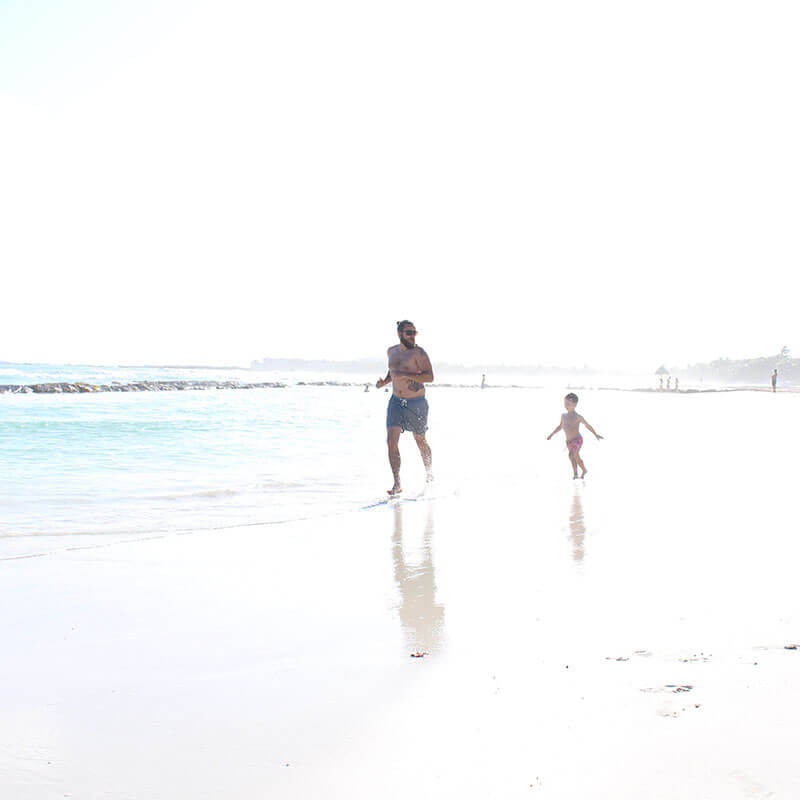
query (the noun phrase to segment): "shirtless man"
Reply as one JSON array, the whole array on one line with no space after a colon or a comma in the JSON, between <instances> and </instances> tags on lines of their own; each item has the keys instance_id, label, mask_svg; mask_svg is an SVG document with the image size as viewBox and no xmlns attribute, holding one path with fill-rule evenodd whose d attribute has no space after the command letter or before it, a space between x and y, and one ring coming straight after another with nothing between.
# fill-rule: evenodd
<instances>
[{"instance_id":1,"label":"shirtless man","mask_svg":"<svg viewBox=\"0 0 800 800\"><path fill-rule=\"evenodd\" d=\"M425 383L434 381L433 370L427 354L415 341L417 332L413 323L407 320L397 322L397 331L400 343L388 349L388 371L386 377L378 380L375 387L381 388L391 382L393 391L387 410L387 440L389 461L394 481L392 489L388 490L389 495L401 494L399 438L404 429L412 431L421 454L429 482L433 479L431 450L425 438L427 427L428 404L425 398Z\"/></svg>"},{"instance_id":2,"label":"shirtless man","mask_svg":"<svg viewBox=\"0 0 800 800\"><path fill-rule=\"evenodd\" d=\"M579 431L580 424L584 424L589 431L595 435L598 440L603 439L582 416L577 414L575 410L578 400L577 395L571 392L565 396L564 401L566 413L562 414L560 424L547 437L547 441L561 429L565 432L569 458L574 472L573 478L578 478L578 467L582 469L581 479L586 475L587 470L580 456L580 449L583 443L583 438Z\"/></svg>"}]
</instances>

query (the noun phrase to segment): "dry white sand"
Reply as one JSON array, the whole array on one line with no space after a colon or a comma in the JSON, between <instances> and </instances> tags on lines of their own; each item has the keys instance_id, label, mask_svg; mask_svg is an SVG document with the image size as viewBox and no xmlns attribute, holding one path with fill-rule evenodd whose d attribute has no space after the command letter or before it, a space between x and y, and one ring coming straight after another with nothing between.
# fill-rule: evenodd
<instances>
[{"instance_id":1,"label":"dry white sand","mask_svg":"<svg viewBox=\"0 0 800 800\"><path fill-rule=\"evenodd\" d=\"M648 469L626 469L627 439L613 449L587 442L590 475L585 484L570 482L561 450L525 490L481 494L472 487L454 495L307 522L185 535L1 562L0 798L125 798L437 798L800 798L796 743L800 738L800 650L785 649L800 642L797 520L784 439L755 435L733 438L711 431L705 440L718 454L712 471L704 458L656 459ZM686 452L677 423L650 447Z\"/></svg>"}]
</instances>

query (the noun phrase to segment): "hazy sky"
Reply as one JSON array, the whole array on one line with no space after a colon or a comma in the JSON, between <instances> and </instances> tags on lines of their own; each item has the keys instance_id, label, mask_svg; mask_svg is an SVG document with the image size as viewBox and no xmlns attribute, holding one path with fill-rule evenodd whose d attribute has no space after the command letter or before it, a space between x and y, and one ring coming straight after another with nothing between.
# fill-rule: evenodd
<instances>
[{"instance_id":1,"label":"hazy sky","mask_svg":"<svg viewBox=\"0 0 800 800\"><path fill-rule=\"evenodd\" d=\"M800 6L792 2L436 2L175 1L3 0L0 4L0 257L4 288L0 319L0 360L111 363L244 363L263 355L344 358L381 355L395 339L394 320L410 317L433 361L647 366L772 353L786 344L800 355L795 284L800 252L800 47Z\"/></svg>"}]
</instances>

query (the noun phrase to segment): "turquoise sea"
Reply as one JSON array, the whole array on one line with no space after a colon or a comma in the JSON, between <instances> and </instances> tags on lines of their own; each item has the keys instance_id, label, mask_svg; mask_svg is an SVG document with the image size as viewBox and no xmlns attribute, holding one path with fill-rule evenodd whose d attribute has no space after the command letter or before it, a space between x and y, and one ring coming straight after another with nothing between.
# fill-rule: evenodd
<instances>
[{"instance_id":1,"label":"turquoise sea","mask_svg":"<svg viewBox=\"0 0 800 800\"><path fill-rule=\"evenodd\" d=\"M382 399L360 387L298 386L296 375L285 388L60 395L0 395L0 452L4 474L0 487L0 534L7 539L48 535L125 534L287 520L314 514L334 513L372 496L364 491L369 459L355 455L366 444L361 438L374 421L379 438ZM85 380L91 382L211 379L280 380L280 376L228 371L153 369L75 368L39 366L4 371L3 383Z\"/></svg>"}]
</instances>

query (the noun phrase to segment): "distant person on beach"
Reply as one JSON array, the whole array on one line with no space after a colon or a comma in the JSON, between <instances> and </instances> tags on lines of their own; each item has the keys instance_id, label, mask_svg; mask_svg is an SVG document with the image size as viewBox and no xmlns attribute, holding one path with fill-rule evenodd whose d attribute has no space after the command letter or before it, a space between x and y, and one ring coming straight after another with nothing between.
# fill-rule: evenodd
<instances>
[{"instance_id":1,"label":"distant person on beach","mask_svg":"<svg viewBox=\"0 0 800 800\"><path fill-rule=\"evenodd\" d=\"M570 462L573 468L573 478L578 479L578 466L582 470L580 478L586 477L587 470L580 456L580 450L583 443L583 438L579 431L581 423L599 440L603 439L582 416L577 414L575 410L578 400L578 396L571 392L565 396L564 401L566 413L562 414L560 424L546 437L548 441L560 430L564 430Z\"/></svg>"},{"instance_id":2,"label":"distant person on beach","mask_svg":"<svg viewBox=\"0 0 800 800\"><path fill-rule=\"evenodd\" d=\"M659 389L662 390L663 390L664 386L663 381L663 376L660 376L659 379Z\"/></svg>"},{"instance_id":3,"label":"distant person on beach","mask_svg":"<svg viewBox=\"0 0 800 800\"><path fill-rule=\"evenodd\" d=\"M772 373L771 378L772 391L776 393L777 377L777 369L775 368Z\"/></svg>"},{"instance_id":4,"label":"distant person on beach","mask_svg":"<svg viewBox=\"0 0 800 800\"><path fill-rule=\"evenodd\" d=\"M400 343L388 349L388 371L386 377L378 380L375 387L380 388L391 383L393 391L387 410L387 435L388 457L394 481L388 495L401 494L399 438L403 431L410 430L413 434L419 449L427 474L428 482L432 481L432 453L425 437L427 427L428 405L425 395L425 383L434 381L432 366L425 350L415 344L417 332L414 324L407 319L397 322L397 332Z\"/></svg>"},{"instance_id":5,"label":"distant person on beach","mask_svg":"<svg viewBox=\"0 0 800 800\"><path fill-rule=\"evenodd\" d=\"M677 392L679 388L679 380L677 376L675 379L675 391Z\"/></svg>"},{"instance_id":6,"label":"distant person on beach","mask_svg":"<svg viewBox=\"0 0 800 800\"><path fill-rule=\"evenodd\" d=\"M671 389L671 376L668 376L667 379L667 385L666 387L668 391Z\"/></svg>"},{"instance_id":7,"label":"distant person on beach","mask_svg":"<svg viewBox=\"0 0 800 800\"><path fill-rule=\"evenodd\" d=\"M486 378L485 374L482 374L481 389L484 389L486 385Z\"/></svg>"}]
</instances>

